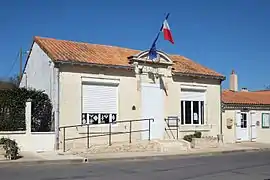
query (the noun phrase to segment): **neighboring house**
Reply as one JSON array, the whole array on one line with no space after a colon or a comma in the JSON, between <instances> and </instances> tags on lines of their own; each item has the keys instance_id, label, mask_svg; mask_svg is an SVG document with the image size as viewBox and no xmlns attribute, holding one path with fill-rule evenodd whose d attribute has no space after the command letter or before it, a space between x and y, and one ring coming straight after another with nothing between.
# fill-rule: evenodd
<instances>
[{"instance_id":1,"label":"neighboring house","mask_svg":"<svg viewBox=\"0 0 270 180\"><path fill-rule=\"evenodd\" d=\"M0 81L0 90L12 89L16 87L12 82L4 81Z\"/></svg>"},{"instance_id":2,"label":"neighboring house","mask_svg":"<svg viewBox=\"0 0 270 180\"><path fill-rule=\"evenodd\" d=\"M230 90L224 90L222 94L223 110L223 124L223 128L224 142L228 142L232 143L234 142L249 141L263 142L268 143L270 142L269 134L270 136L270 90L257 91L253 91L249 92L245 87L238 92L238 79L236 73L233 71L230 76Z\"/></svg>"},{"instance_id":3,"label":"neighboring house","mask_svg":"<svg viewBox=\"0 0 270 180\"><path fill-rule=\"evenodd\" d=\"M47 38L35 37L32 46L24 71L20 87L34 88L44 90L52 100L55 120L56 142L63 143L63 132L58 133L58 127L69 125L91 124L91 132L97 133L108 132L108 123L115 122L112 126L112 132L118 132L129 131L129 124L116 123L125 120L132 120L146 118L154 118L154 122L151 122L151 139L172 138L165 130L166 125L164 118L171 116L177 116L181 119L180 124L180 137L201 130L205 136L216 136L221 133L221 83L226 77L185 57L177 55L170 55L158 50L158 58L153 61L148 60L148 51L135 50L113 46L92 44ZM79 127L68 130L66 138L85 136L86 128ZM132 123L132 130L148 129L148 121L141 121ZM148 132L132 133L132 138L137 140L148 139ZM91 143L108 143L108 137L90 139ZM128 134L111 137L114 141L128 141ZM81 140L85 144L86 140Z\"/></svg>"}]
</instances>

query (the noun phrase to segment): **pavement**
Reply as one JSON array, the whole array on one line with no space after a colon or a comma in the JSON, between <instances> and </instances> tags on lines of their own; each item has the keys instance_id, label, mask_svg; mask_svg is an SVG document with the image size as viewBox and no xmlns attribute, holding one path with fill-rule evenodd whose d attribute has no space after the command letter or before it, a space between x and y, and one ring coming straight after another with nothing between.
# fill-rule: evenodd
<instances>
[{"instance_id":1,"label":"pavement","mask_svg":"<svg viewBox=\"0 0 270 180\"><path fill-rule=\"evenodd\" d=\"M22 152L19 154L23 157L16 160L11 160L0 159L0 165L12 163L21 164L59 164L82 163L86 163L98 161L108 161L117 160L115 161L124 160L122 161L131 160L145 160L145 159L149 160L154 159L152 160L163 159L171 159L177 156L209 156L213 155L233 153L242 152L247 152L270 151L270 144L266 144L253 142L245 142L247 143L228 144L224 144L223 146L212 148L192 149L188 151L166 152L133 152L111 153L104 153L94 154L88 153L76 154L57 152Z\"/></svg>"},{"instance_id":2,"label":"pavement","mask_svg":"<svg viewBox=\"0 0 270 180\"><path fill-rule=\"evenodd\" d=\"M96 161L88 163L70 164L44 164L34 165L36 164L20 165L15 164L4 166L0 166L1 180L26 180L30 179L39 180L108 180L117 180L121 179L136 180L138 179L143 180L162 180L166 179L189 180L226 180L230 179L235 180L265 180L270 179L270 152L266 151L261 152L246 152L208 156L199 156L191 157L181 156L170 159L131 161Z\"/></svg>"}]
</instances>

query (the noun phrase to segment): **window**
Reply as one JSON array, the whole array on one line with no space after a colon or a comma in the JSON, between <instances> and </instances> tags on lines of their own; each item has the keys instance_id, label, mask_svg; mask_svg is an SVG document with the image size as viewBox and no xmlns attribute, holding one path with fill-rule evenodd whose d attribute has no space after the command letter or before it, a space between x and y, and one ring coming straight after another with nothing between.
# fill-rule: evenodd
<instances>
[{"instance_id":1,"label":"window","mask_svg":"<svg viewBox=\"0 0 270 180\"><path fill-rule=\"evenodd\" d=\"M81 123L84 124L107 124L111 122L116 122L117 116L117 85L106 84L102 83L84 83L82 86L82 116Z\"/></svg>"},{"instance_id":2,"label":"window","mask_svg":"<svg viewBox=\"0 0 270 180\"><path fill-rule=\"evenodd\" d=\"M182 100L181 103L181 124L204 124L204 101L186 101Z\"/></svg>"},{"instance_id":3,"label":"window","mask_svg":"<svg viewBox=\"0 0 270 180\"><path fill-rule=\"evenodd\" d=\"M241 113L241 128L247 128L247 113Z\"/></svg>"},{"instance_id":4,"label":"window","mask_svg":"<svg viewBox=\"0 0 270 180\"><path fill-rule=\"evenodd\" d=\"M262 113L262 128L270 128L270 114L268 113Z\"/></svg>"},{"instance_id":5,"label":"window","mask_svg":"<svg viewBox=\"0 0 270 180\"><path fill-rule=\"evenodd\" d=\"M181 124L187 124L192 125L205 124L205 119L204 115L205 107L205 99L206 89L200 88L202 89L197 89L190 87L183 87L181 90L180 99L181 97L181 111L180 109L181 115Z\"/></svg>"}]
</instances>

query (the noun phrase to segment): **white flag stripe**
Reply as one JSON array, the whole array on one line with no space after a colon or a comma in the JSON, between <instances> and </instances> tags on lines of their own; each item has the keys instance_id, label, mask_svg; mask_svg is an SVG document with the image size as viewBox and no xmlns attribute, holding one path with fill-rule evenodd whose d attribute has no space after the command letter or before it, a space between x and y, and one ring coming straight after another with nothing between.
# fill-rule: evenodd
<instances>
[{"instance_id":1,"label":"white flag stripe","mask_svg":"<svg viewBox=\"0 0 270 180\"><path fill-rule=\"evenodd\" d=\"M163 27L163 29L167 29L170 30L169 24L168 24L167 20L164 20Z\"/></svg>"}]
</instances>

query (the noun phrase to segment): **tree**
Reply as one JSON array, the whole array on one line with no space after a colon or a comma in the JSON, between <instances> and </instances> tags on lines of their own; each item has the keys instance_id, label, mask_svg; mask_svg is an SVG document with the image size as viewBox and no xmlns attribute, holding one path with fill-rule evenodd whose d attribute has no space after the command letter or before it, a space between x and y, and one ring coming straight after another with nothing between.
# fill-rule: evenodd
<instances>
[{"instance_id":1,"label":"tree","mask_svg":"<svg viewBox=\"0 0 270 180\"><path fill-rule=\"evenodd\" d=\"M19 87L20 82L20 78L21 79L19 75L16 75L14 76L10 78L9 77L9 82L13 84L14 85L16 86L14 87Z\"/></svg>"},{"instance_id":2,"label":"tree","mask_svg":"<svg viewBox=\"0 0 270 180\"><path fill-rule=\"evenodd\" d=\"M0 79L0 89L12 89L18 87L19 87L20 81L20 76L18 75L16 75L7 79Z\"/></svg>"}]
</instances>

